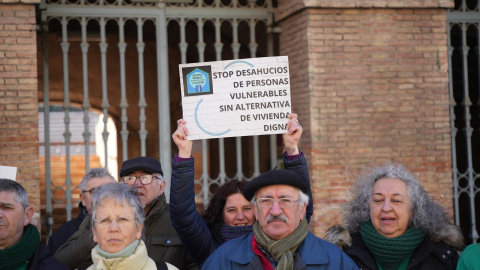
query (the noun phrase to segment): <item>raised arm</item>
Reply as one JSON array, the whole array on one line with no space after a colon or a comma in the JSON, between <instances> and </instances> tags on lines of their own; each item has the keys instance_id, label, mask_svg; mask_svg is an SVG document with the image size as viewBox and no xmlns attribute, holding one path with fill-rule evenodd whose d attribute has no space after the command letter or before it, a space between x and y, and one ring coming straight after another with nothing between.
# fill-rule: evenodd
<instances>
[{"instance_id":1,"label":"raised arm","mask_svg":"<svg viewBox=\"0 0 480 270\"><path fill-rule=\"evenodd\" d=\"M294 113L290 113L288 117L290 119L287 125L287 133L283 134L283 138L285 149L283 156L284 165L286 169L293 171L301 175L304 180L307 184L310 187L310 181L307 163L306 160L305 155L299 151L298 144L299 141L303 132L303 128L301 126L298 121L298 115ZM306 216L308 223L313 213L313 199L312 195L311 188L309 188L308 194L309 198L309 202L307 206L306 212Z\"/></svg>"},{"instance_id":2,"label":"raised arm","mask_svg":"<svg viewBox=\"0 0 480 270\"><path fill-rule=\"evenodd\" d=\"M187 139L188 134L188 130L186 126L186 122L184 119L181 119L177 120L177 128L173 134L172 133L172 138L174 142L177 146L179 151L178 156L181 158L191 158L193 142L192 141Z\"/></svg>"},{"instance_id":3,"label":"raised arm","mask_svg":"<svg viewBox=\"0 0 480 270\"><path fill-rule=\"evenodd\" d=\"M170 195L170 214L173 226L176 230L183 244L198 265L201 265L216 248L221 245L216 239L201 216L197 213L195 202L194 177L194 160L191 155L192 145L192 141L187 140L188 130L185 125L185 121L181 119L177 121L178 126L177 130L173 133L172 137L179 150L178 156L174 157L172 161L172 171Z\"/></svg>"},{"instance_id":4,"label":"raised arm","mask_svg":"<svg viewBox=\"0 0 480 270\"><path fill-rule=\"evenodd\" d=\"M289 121L287 124L287 133L283 134L283 141L285 149L287 155L291 155L290 156L299 154L298 143L300 139L303 132L303 129L299 123L298 119L298 115L294 113L291 113L288 115Z\"/></svg>"}]
</instances>

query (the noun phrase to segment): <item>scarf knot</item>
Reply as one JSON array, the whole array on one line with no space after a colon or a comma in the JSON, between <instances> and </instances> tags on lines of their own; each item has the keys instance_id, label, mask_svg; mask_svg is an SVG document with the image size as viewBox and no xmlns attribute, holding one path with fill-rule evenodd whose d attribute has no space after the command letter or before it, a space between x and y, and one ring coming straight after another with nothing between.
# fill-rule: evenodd
<instances>
[{"instance_id":1,"label":"scarf knot","mask_svg":"<svg viewBox=\"0 0 480 270\"><path fill-rule=\"evenodd\" d=\"M294 262L293 258L293 254L298 248L304 240L308 233L308 225L305 217L300 223L298 227L288 236L280 240L274 240L269 237L262 229L257 220L253 226L253 230L255 239L262 249L266 251L278 262L275 269L282 270L293 269Z\"/></svg>"},{"instance_id":2,"label":"scarf knot","mask_svg":"<svg viewBox=\"0 0 480 270\"><path fill-rule=\"evenodd\" d=\"M410 255L424 239L425 235L423 231L415 227L411 227L400 236L393 238L387 238L379 234L374 227L371 220L361 223L360 233L364 242L373 255L378 264L385 270L396 269L400 266L404 259Z\"/></svg>"}]
</instances>

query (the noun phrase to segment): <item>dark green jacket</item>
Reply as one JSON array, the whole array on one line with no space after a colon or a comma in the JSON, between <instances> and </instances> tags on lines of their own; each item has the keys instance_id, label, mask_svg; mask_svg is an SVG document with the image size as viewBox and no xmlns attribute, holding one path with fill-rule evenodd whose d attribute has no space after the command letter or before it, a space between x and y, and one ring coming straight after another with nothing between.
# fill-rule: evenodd
<instances>
[{"instance_id":1,"label":"dark green jacket","mask_svg":"<svg viewBox=\"0 0 480 270\"><path fill-rule=\"evenodd\" d=\"M144 222L144 229L145 241L149 257L155 261L163 261L172 264L181 270L186 269L199 269L193 261L182 244L182 243L171 223L169 205L167 204L165 211L155 213Z\"/></svg>"}]
</instances>

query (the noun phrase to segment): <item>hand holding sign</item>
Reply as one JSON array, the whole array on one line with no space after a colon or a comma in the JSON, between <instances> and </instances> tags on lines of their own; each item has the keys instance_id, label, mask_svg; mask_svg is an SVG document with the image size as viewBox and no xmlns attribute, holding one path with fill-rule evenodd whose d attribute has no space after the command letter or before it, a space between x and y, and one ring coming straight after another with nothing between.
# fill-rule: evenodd
<instances>
[{"instance_id":1,"label":"hand holding sign","mask_svg":"<svg viewBox=\"0 0 480 270\"><path fill-rule=\"evenodd\" d=\"M173 134L172 133L172 138L179 150L179 157L184 158L190 158L192 153L192 148L193 142L187 138L188 134L188 130L186 126L186 122L184 119L180 119L178 120L177 121L177 128Z\"/></svg>"},{"instance_id":2,"label":"hand holding sign","mask_svg":"<svg viewBox=\"0 0 480 270\"><path fill-rule=\"evenodd\" d=\"M271 57L187 64L179 65L182 95L183 118L188 124L188 139L193 140L211 138L241 136L286 133L289 128L287 117L291 110L288 58L284 57Z\"/></svg>"},{"instance_id":3,"label":"hand holding sign","mask_svg":"<svg viewBox=\"0 0 480 270\"><path fill-rule=\"evenodd\" d=\"M298 119L298 115L294 113L290 113L288 117L290 119L287 125L287 133L283 134L283 137L285 149L288 155L295 155L299 153L298 144L299 141L303 132L303 128L300 125Z\"/></svg>"}]
</instances>

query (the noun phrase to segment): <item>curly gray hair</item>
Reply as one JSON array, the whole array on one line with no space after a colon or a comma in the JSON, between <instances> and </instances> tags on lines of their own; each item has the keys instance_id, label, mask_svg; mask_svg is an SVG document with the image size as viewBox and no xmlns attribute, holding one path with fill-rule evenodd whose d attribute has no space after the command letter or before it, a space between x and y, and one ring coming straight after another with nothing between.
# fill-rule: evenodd
<instances>
[{"instance_id":1,"label":"curly gray hair","mask_svg":"<svg viewBox=\"0 0 480 270\"><path fill-rule=\"evenodd\" d=\"M408 226L414 226L421 229L426 233L430 235L437 235L445 226L450 225L442 206L430 199L428 194L419 182L402 164L396 163L386 163L385 165L369 169L363 172L358 178L352 192L352 199L345 204L343 217L346 222L350 232L358 232L361 224L370 219L370 210L369 203L373 187L376 181L383 178L394 178L399 179L405 182L407 186L408 195L411 203L412 217Z\"/></svg>"}]
</instances>

